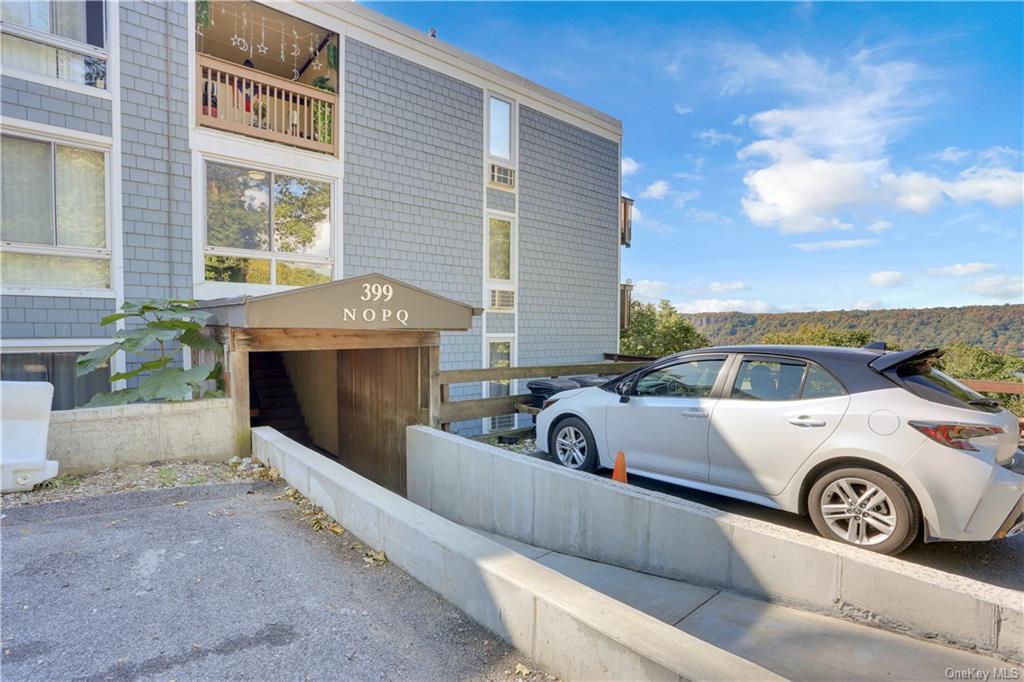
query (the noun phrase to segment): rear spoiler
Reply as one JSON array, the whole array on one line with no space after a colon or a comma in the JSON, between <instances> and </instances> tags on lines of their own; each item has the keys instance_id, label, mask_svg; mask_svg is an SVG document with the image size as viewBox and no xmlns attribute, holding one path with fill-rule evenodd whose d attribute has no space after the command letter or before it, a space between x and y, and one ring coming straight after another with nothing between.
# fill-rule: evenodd
<instances>
[{"instance_id":1,"label":"rear spoiler","mask_svg":"<svg viewBox=\"0 0 1024 682\"><path fill-rule=\"evenodd\" d=\"M944 352L938 348L931 348L929 349L918 349L902 351L888 352L881 354L868 365L880 373L890 369L903 365L919 361L931 357L940 357Z\"/></svg>"}]
</instances>

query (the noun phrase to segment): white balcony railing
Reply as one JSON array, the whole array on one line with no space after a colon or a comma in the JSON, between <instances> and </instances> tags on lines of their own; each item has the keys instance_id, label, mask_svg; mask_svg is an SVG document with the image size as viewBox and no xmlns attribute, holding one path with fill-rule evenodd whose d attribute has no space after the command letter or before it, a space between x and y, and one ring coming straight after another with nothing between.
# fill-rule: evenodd
<instances>
[{"instance_id":1,"label":"white balcony railing","mask_svg":"<svg viewBox=\"0 0 1024 682\"><path fill-rule=\"evenodd\" d=\"M320 152L337 155L338 98L335 94L206 55L197 53L197 121L203 126Z\"/></svg>"}]
</instances>

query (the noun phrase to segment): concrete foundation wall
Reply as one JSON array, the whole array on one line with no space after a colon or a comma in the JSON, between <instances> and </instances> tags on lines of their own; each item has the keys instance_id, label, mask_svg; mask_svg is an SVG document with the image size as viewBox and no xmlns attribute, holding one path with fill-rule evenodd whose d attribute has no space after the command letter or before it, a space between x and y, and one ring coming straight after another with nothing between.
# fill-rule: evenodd
<instances>
[{"instance_id":1,"label":"concrete foundation wall","mask_svg":"<svg viewBox=\"0 0 1024 682\"><path fill-rule=\"evenodd\" d=\"M731 514L655 492L635 488L421 426L409 427L407 459L408 499L455 522L548 549L660 576L728 590L824 613L856 619L921 636L938 638L1019 659L1024 657L1024 606L1019 593L830 541L790 529Z\"/></svg>"},{"instance_id":2,"label":"concrete foundation wall","mask_svg":"<svg viewBox=\"0 0 1024 682\"><path fill-rule=\"evenodd\" d=\"M591 589L490 540L422 508L267 427L252 429L254 456L275 468L286 481L367 545L383 552L392 563L437 593L485 627L564 679L634 679L667 680L724 679L779 679L770 672Z\"/></svg>"},{"instance_id":3,"label":"concrete foundation wall","mask_svg":"<svg viewBox=\"0 0 1024 682\"><path fill-rule=\"evenodd\" d=\"M51 413L47 452L48 459L59 461L59 473L86 474L109 468L119 468L132 465L179 461L225 461L233 455L235 449L232 414L232 401L228 399L204 399L206 400L171 403L139 404L114 407L85 408Z\"/></svg>"},{"instance_id":4,"label":"concrete foundation wall","mask_svg":"<svg viewBox=\"0 0 1024 682\"><path fill-rule=\"evenodd\" d=\"M304 416L311 437L316 445L336 455L339 451L338 414L338 351L326 350L324 351L297 351L281 353L287 371Z\"/></svg>"}]
</instances>

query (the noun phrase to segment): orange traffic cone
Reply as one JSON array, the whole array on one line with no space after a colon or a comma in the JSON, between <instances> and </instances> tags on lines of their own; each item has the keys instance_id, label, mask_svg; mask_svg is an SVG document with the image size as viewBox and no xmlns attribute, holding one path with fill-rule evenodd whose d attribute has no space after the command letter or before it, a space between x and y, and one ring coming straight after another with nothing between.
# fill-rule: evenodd
<instances>
[{"instance_id":1,"label":"orange traffic cone","mask_svg":"<svg viewBox=\"0 0 1024 682\"><path fill-rule=\"evenodd\" d=\"M628 483L627 479L625 457L624 451L618 451L614 467L612 479L622 483Z\"/></svg>"}]
</instances>

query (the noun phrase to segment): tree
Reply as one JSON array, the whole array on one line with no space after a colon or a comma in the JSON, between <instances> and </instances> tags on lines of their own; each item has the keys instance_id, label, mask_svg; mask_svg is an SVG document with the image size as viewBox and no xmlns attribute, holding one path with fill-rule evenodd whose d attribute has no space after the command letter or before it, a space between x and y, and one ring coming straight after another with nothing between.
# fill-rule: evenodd
<instances>
[{"instance_id":1,"label":"tree","mask_svg":"<svg viewBox=\"0 0 1024 682\"><path fill-rule=\"evenodd\" d=\"M762 342L766 344L797 345L832 346L861 347L870 343L874 340L870 331L856 329L836 329L830 328L824 324L803 324L793 331L781 331L769 332L763 336Z\"/></svg>"},{"instance_id":2,"label":"tree","mask_svg":"<svg viewBox=\"0 0 1024 682\"><path fill-rule=\"evenodd\" d=\"M993 381L1018 382L1024 381L1024 358L996 353L981 347L958 343L946 348L937 365L941 370L954 377L961 379L972 379ZM1019 416L1024 416L1024 394L993 394L1006 408Z\"/></svg>"},{"instance_id":3,"label":"tree","mask_svg":"<svg viewBox=\"0 0 1024 682\"><path fill-rule=\"evenodd\" d=\"M631 305L630 325L621 332L621 352L625 354L652 357L658 357L685 350L709 345L707 338L703 335L665 299L656 304L633 301Z\"/></svg>"}]
</instances>

